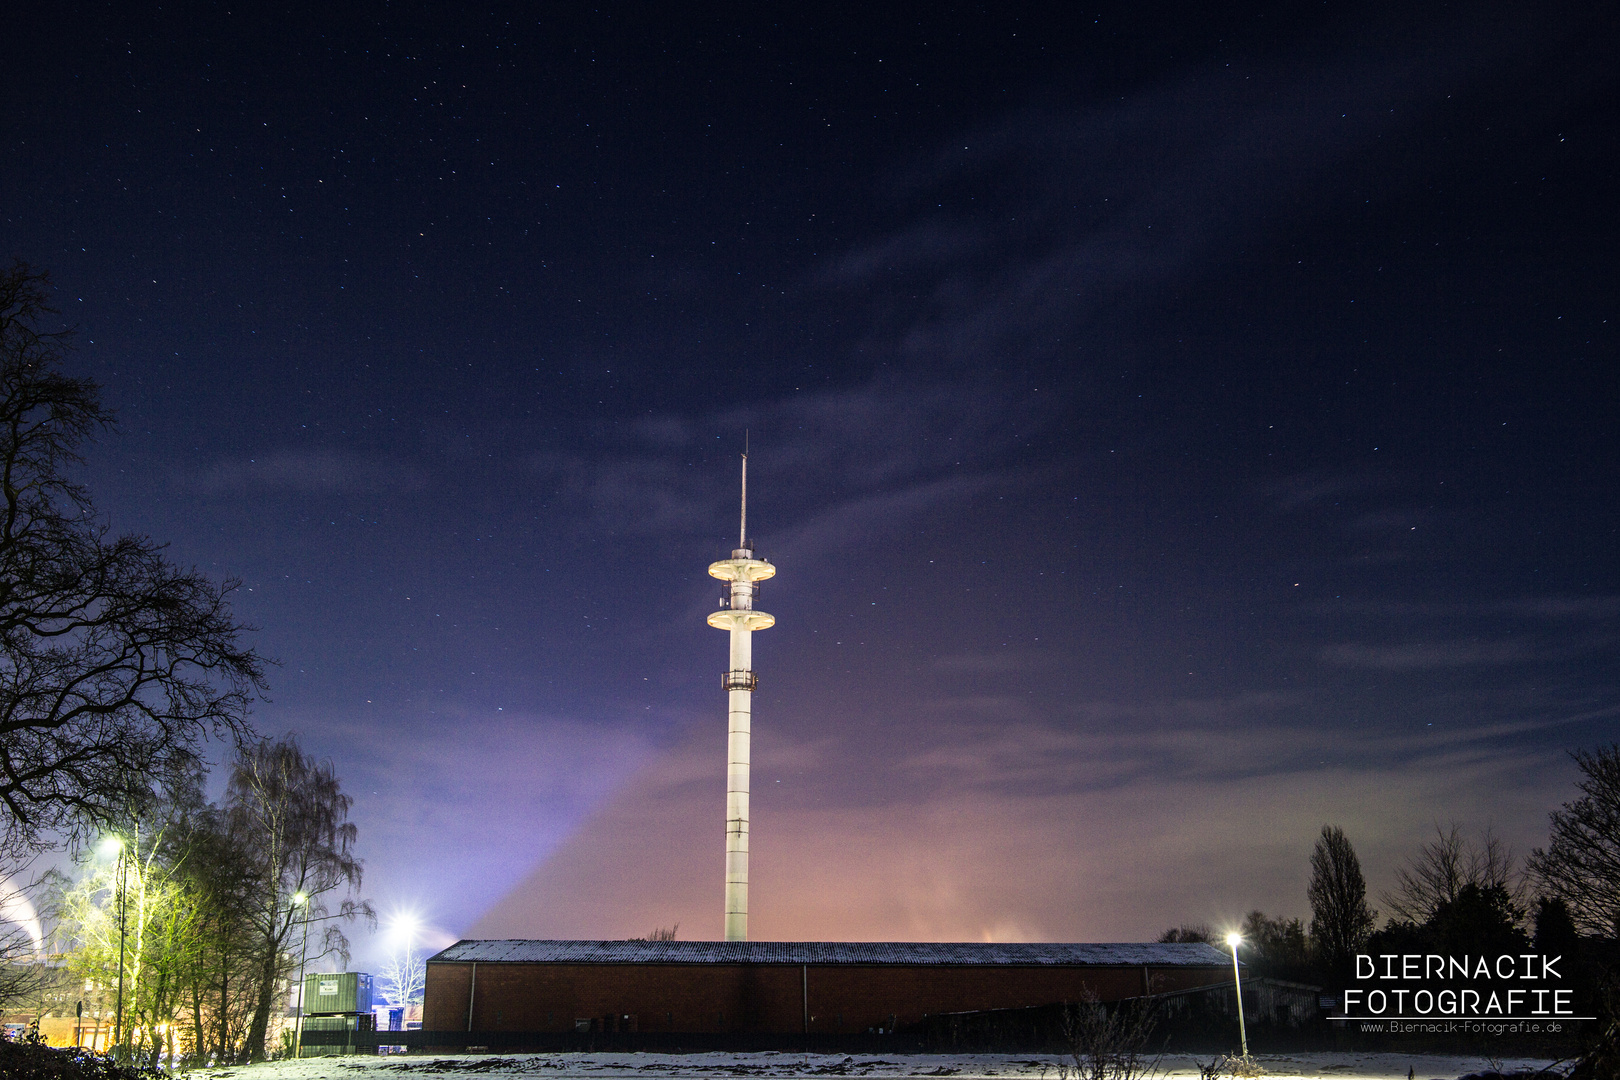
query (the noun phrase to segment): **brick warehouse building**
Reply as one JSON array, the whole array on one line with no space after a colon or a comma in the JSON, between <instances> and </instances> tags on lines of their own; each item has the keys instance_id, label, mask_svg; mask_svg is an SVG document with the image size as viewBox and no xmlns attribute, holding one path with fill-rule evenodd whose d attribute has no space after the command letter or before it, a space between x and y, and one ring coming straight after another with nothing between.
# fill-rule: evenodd
<instances>
[{"instance_id":1,"label":"brick warehouse building","mask_svg":"<svg viewBox=\"0 0 1620 1080\"><path fill-rule=\"evenodd\" d=\"M1094 997L1105 1002L1222 984L1232 977L1230 956L1207 944L888 943L528 940L462 940L427 960L423 1032L488 1033L490 1043L509 1044L517 1033L679 1033L697 1035L828 1036L903 1029L944 1014L1027 1008Z\"/></svg>"}]
</instances>

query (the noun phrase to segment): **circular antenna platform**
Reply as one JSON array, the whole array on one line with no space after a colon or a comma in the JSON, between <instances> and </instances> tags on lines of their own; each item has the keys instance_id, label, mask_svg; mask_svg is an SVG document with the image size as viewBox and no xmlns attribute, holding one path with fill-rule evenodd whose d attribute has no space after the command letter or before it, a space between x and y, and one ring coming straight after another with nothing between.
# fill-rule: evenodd
<instances>
[{"instance_id":1,"label":"circular antenna platform","mask_svg":"<svg viewBox=\"0 0 1620 1080\"><path fill-rule=\"evenodd\" d=\"M712 613L707 617L707 624L718 629L731 630L736 629L753 631L766 629L774 625L775 617L762 611L750 610L721 609Z\"/></svg>"}]
</instances>

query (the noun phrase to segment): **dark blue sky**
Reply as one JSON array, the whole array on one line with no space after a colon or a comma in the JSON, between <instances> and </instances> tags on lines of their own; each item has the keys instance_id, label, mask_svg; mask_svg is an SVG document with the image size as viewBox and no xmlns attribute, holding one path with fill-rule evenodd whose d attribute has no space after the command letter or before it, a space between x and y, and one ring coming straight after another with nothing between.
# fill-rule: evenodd
<instances>
[{"instance_id":1,"label":"dark blue sky","mask_svg":"<svg viewBox=\"0 0 1620 1080\"><path fill-rule=\"evenodd\" d=\"M757 639L753 933L761 938L1142 938L1178 921L1305 913L1306 854L1324 821L1345 826L1377 887L1437 821L1494 828L1524 850L1572 789L1567 749L1612 740L1618 709L1614 20L1588 7L1134 5L685 13L674 9L370 4L279 8L26 5L3 46L0 205L8 253L50 270L88 371L121 416L85 474L113 525L171 541L174 558L244 582L237 608L279 667L257 722L332 757L356 800L369 893L384 910L414 906L446 935L624 936L679 921L685 938L720 934L725 639L702 624L716 591L703 569L733 546L737 455L750 431L753 532L780 572L762 596L779 625Z\"/></svg>"}]
</instances>

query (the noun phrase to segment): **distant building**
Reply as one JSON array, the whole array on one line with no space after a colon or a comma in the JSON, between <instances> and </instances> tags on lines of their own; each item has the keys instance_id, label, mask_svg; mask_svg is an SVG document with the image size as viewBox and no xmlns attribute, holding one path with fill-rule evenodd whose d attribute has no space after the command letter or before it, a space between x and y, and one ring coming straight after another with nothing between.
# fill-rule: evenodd
<instances>
[{"instance_id":1,"label":"distant building","mask_svg":"<svg viewBox=\"0 0 1620 1080\"><path fill-rule=\"evenodd\" d=\"M1023 1008L1095 998L1110 1001L1217 985L1231 979L1231 958L1208 944L874 943L723 941L463 940L427 960L423 1027L427 1032L650 1032L777 1035L883 1032L912 1026L939 1014Z\"/></svg>"},{"instance_id":2,"label":"distant building","mask_svg":"<svg viewBox=\"0 0 1620 1080\"><path fill-rule=\"evenodd\" d=\"M375 1030L380 1032L387 1031L412 1031L422 1029L423 1006L421 1002L415 1002L403 1006L375 1005L372 1010L375 1017Z\"/></svg>"}]
</instances>

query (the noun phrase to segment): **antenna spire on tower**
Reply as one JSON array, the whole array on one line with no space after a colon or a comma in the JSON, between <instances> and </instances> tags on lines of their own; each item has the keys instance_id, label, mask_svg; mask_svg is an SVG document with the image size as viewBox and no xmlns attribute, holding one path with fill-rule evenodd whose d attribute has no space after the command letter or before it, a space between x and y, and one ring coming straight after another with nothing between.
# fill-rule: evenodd
<instances>
[{"instance_id":1,"label":"antenna spire on tower","mask_svg":"<svg viewBox=\"0 0 1620 1080\"><path fill-rule=\"evenodd\" d=\"M739 545L740 550L749 548L746 527L747 491L747 465L749 445L749 431L745 428L745 446L742 454L741 487L741 511Z\"/></svg>"}]
</instances>

